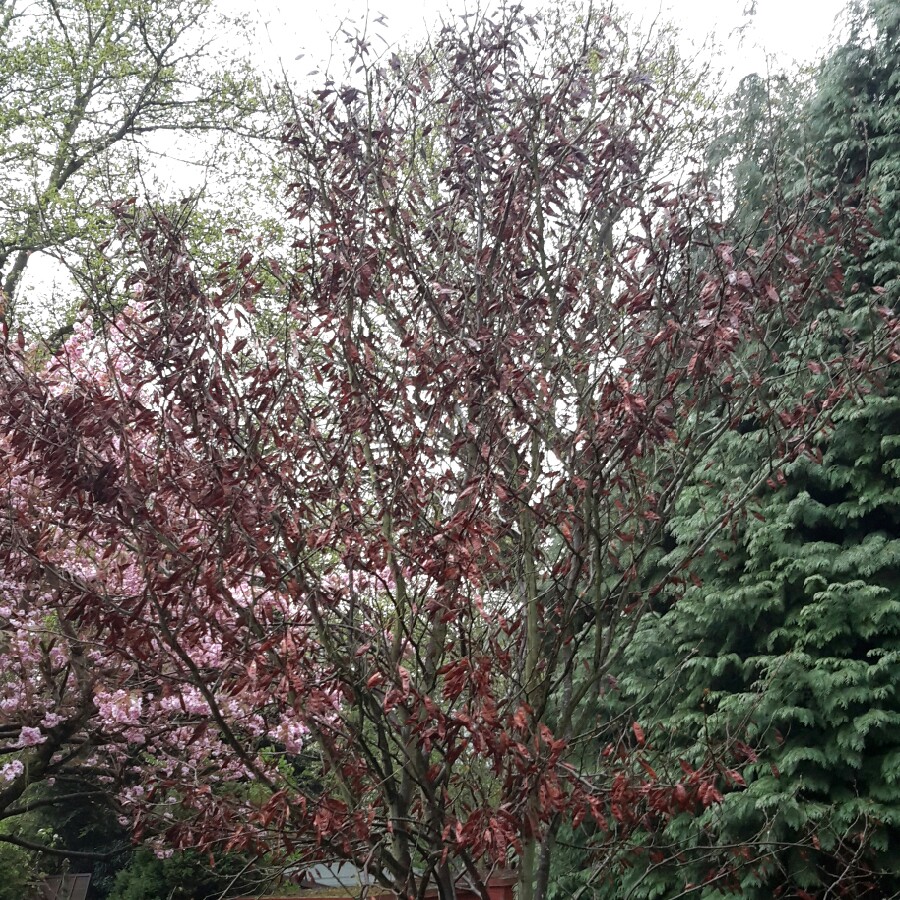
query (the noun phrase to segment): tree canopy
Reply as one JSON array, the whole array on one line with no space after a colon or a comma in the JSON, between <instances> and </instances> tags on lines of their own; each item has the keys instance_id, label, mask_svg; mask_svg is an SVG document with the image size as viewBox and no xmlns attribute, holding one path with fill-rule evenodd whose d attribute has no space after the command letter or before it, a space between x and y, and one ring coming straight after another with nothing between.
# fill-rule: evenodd
<instances>
[{"instance_id":1,"label":"tree canopy","mask_svg":"<svg viewBox=\"0 0 900 900\"><path fill-rule=\"evenodd\" d=\"M687 64L653 37L637 43L611 11L539 17L506 7L450 25L419 51L381 56L360 36L347 76L296 98L283 133L295 256L290 265L253 249L201 279L177 219L125 197L110 206L118 244L130 249L120 287L127 300L101 314L88 303L59 347L29 340L7 317L0 334L0 566L0 820L15 821L40 803L66 805L101 789L137 838L159 849L267 855L294 867L333 857L364 867L397 896L452 900L461 877L485 898L491 869L515 863L521 900L545 900L559 836L589 842L593 882L620 886L623 857L649 897L697 879L718 889L811 890L817 884L789 854L822 853L837 885L881 876L893 803L895 542L881 523L893 517L892 404L883 373L897 361L898 322L877 278L847 285L880 223L855 189L776 194L753 235L721 219L721 193L706 168L707 129ZM636 845L665 880L653 882L632 860ZM0 844L34 844L0 829ZM148 880L162 871L141 856ZM855 764L867 779L840 774Z\"/></svg>"},{"instance_id":2,"label":"tree canopy","mask_svg":"<svg viewBox=\"0 0 900 900\"><path fill-rule=\"evenodd\" d=\"M192 159L199 168L213 152L215 136L260 133L259 111L267 103L260 77L234 48L238 24L217 13L208 0L120 0L98 3L91 0L27 3L5 0L0 7L0 227L0 285L5 295L6 316L27 323L44 336L84 300L102 305L110 268L108 239L115 226L107 206L127 196L154 196L152 173L177 136L194 135ZM30 259L37 253L68 267L77 293L60 301L57 316L46 323L47 311L30 308L20 289Z\"/></svg>"}]
</instances>

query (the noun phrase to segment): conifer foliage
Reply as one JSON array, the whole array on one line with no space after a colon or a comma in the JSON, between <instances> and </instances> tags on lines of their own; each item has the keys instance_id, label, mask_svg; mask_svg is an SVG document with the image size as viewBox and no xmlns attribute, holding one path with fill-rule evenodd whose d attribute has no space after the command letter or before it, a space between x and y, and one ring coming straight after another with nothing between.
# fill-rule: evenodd
<instances>
[{"instance_id":1,"label":"conifer foliage","mask_svg":"<svg viewBox=\"0 0 900 900\"><path fill-rule=\"evenodd\" d=\"M621 699L659 714L650 732L656 741L655 766L679 758L716 771L723 802L697 819L687 812L663 832L647 829L639 840L644 861L608 890L612 896L666 897L687 889L708 897L735 890L745 897L894 896L900 889L900 667L900 400L894 360L816 442L813 452L774 474L752 508L713 543L694 573L697 580L679 601L642 625L628 655ZM793 158L807 160L812 196L841 198L869 213L876 234L846 257L845 298L821 311L837 329L821 344L826 355L838 335L865 334L871 320L873 292L888 313L897 306L900 145L897 126L900 115L900 12L895 4L877 1L850 9L848 40L824 63L809 107L809 145L794 147ZM739 489L764 453L764 437L749 422L745 434L731 435L716 463L702 467L670 529L681 546L706 525L717 498ZM754 211L738 210L744 222Z\"/></svg>"},{"instance_id":2,"label":"conifer foliage","mask_svg":"<svg viewBox=\"0 0 900 900\"><path fill-rule=\"evenodd\" d=\"M746 897L792 896L838 886L845 896L892 896L900 887L896 864L900 834L900 682L896 679L900 657L900 399L873 396L845 415L827 440L820 459L805 458L784 469L785 482L756 506L698 569L702 581L663 616L645 623L634 646L626 689L647 708L669 709L656 723L657 749L667 760L682 758L699 767L715 760L723 803L697 820L686 814L665 836L648 837L648 851L679 862L674 868L661 867L647 882L646 896L691 882L738 889ZM736 438L722 467L698 491L677 525L683 537L705 521L715 493L729 490L740 473L740 459L760 450L753 436ZM729 865L736 852L744 855L741 866Z\"/></svg>"},{"instance_id":3,"label":"conifer foliage","mask_svg":"<svg viewBox=\"0 0 900 900\"><path fill-rule=\"evenodd\" d=\"M900 300L900 7L891 0L872 0L851 5L848 12L849 37L825 63L810 111L811 143L809 149L817 189L844 196L868 208L879 232L852 272L863 284L879 286L894 305Z\"/></svg>"}]
</instances>

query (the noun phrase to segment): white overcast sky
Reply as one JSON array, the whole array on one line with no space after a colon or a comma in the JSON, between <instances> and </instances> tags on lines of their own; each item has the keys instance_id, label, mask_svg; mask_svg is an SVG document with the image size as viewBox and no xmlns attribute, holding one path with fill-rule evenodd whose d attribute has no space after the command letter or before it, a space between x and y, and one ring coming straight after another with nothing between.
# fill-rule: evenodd
<instances>
[{"instance_id":1,"label":"white overcast sky","mask_svg":"<svg viewBox=\"0 0 900 900\"><path fill-rule=\"evenodd\" d=\"M783 66L814 61L835 35L835 20L846 0L757 0L754 16L746 16L747 0L619 0L618 8L648 24L660 17L676 24L680 31L683 52L709 54L712 40L720 47L715 66L723 71L723 92L730 91L745 74L766 71L768 56ZM221 11L249 15L255 34L249 37L251 54L262 68L277 73L281 67L295 83L318 84L318 77L307 77L311 69L327 64L334 48L335 74L343 72L341 39L334 43L342 22L357 27L368 17L386 16L387 24L379 30L393 43L400 44L422 40L440 18L478 8L479 0L256 0L214 0ZM23 285L33 304L52 316L57 303L51 298L67 295L67 277L59 265L40 255L30 263ZM195 172L188 166L179 166L171 157L161 169L162 181L168 183L169 190L190 192ZM555 0L520 0L528 8L545 8ZM480 0L481 8L500 0Z\"/></svg>"},{"instance_id":2,"label":"white overcast sky","mask_svg":"<svg viewBox=\"0 0 900 900\"><path fill-rule=\"evenodd\" d=\"M659 15L675 23L682 32L685 50L702 45L711 34L722 48L722 65L731 72L728 80L733 84L746 73L765 70L767 54L786 64L812 61L826 47L833 32L835 20L846 0L757 0L755 14L750 18L745 15L749 0L619 0L619 8L648 23ZM367 16L385 15L388 21L387 36L398 43L423 37L439 16L476 8L477 0L303 0L258 0L256 13L251 16L260 24L258 47L262 58L282 59L289 74L298 78L328 57L331 41L342 20L359 23ZM239 0L218 0L226 8L246 11L247 6ZM554 0L524 0L525 8L547 6ZM749 26L740 37L734 31L747 22ZM492 0L482 0L482 7Z\"/></svg>"}]
</instances>

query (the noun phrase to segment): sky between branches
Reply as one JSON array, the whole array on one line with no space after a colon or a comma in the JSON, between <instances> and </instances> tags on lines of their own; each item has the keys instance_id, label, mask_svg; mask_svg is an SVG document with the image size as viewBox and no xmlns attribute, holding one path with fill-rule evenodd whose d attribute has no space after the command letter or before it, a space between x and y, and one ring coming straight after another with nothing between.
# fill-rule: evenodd
<instances>
[{"instance_id":1,"label":"sky between branches","mask_svg":"<svg viewBox=\"0 0 900 900\"><path fill-rule=\"evenodd\" d=\"M250 43L250 55L275 81L286 77L298 87L319 84L323 68L341 75L346 44L340 29L355 32L362 27L375 37L376 49L388 50L387 42L396 47L420 42L439 27L440 20L498 5L498 0L257 0L251 12L245 0L215 0L224 13L249 16L250 30L235 39ZM813 62L837 36L835 20L847 0L622 0L617 6L632 16L639 28L673 22L679 30L682 52L712 62L713 68L721 70L723 98L745 76L754 72L763 74L769 69ZM22 286L31 304L56 306L51 297L65 296L70 287L64 268L41 254L30 265ZM191 151L167 154L164 146L158 154L160 165L153 173L159 195L186 195L195 191L196 169L183 161ZM549 8L557 0L523 0L527 8ZM235 48L240 54L247 51L247 45ZM575 0L586 7L589 0Z\"/></svg>"},{"instance_id":2,"label":"sky between branches","mask_svg":"<svg viewBox=\"0 0 900 900\"><path fill-rule=\"evenodd\" d=\"M834 29L835 19L846 0L653 0L620 0L618 5L638 21L650 24L657 18L674 22L682 33L685 50L700 51L706 44L706 53L715 41L723 49L721 63L734 83L749 72L765 72L767 55L773 55L782 64L811 62L825 48ZM254 18L260 25L258 38L261 57L281 59L288 74L301 80L313 64L319 65L328 59L333 46L338 56L341 41L332 42L342 22L353 25L382 16L386 17L386 31L393 40L401 42L424 39L440 17L498 5L485 0L399 0L307 0L301 4L290 0L259 0ZM247 11L242 0L219 0L233 11ZM526 0L525 7L548 8L555 0Z\"/></svg>"}]
</instances>

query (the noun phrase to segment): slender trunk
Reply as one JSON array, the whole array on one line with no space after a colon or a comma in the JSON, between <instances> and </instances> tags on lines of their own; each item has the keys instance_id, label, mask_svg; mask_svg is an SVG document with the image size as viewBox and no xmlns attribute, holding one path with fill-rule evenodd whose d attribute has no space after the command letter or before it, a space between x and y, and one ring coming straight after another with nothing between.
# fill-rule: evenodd
<instances>
[{"instance_id":1,"label":"slender trunk","mask_svg":"<svg viewBox=\"0 0 900 900\"><path fill-rule=\"evenodd\" d=\"M528 838L523 843L523 847L520 859L518 900L534 900L534 881L536 852L536 842L534 838Z\"/></svg>"},{"instance_id":2,"label":"slender trunk","mask_svg":"<svg viewBox=\"0 0 900 900\"><path fill-rule=\"evenodd\" d=\"M534 900L545 900L549 883L550 865L559 825L558 816L551 824L541 844L541 849L536 872L534 892Z\"/></svg>"},{"instance_id":3,"label":"slender trunk","mask_svg":"<svg viewBox=\"0 0 900 900\"><path fill-rule=\"evenodd\" d=\"M524 690L526 701L533 710L532 716L536 718L538 691L538 666L540 650L540 632L537 575L535 561L535 524L530 508L523 503L520 516L522 539L526 620ZM525 839L520 860L519 887L519 900L534 900L535 871L538 824L537 796L532 789L526 812L531 834ZM531 455L532 482L528 487L528 498L532 493L538 469L538 445L536 438L532 440Z\"/></svg>"},{"instance_id":4,"label":"slender trunk","mask_svg":"<svg viewBox=\"0 0 900 900\"><path fill-rule=\"evenodd\" d=\"M446 863L438 867L435 877L438 889L439 900L456 900L455 884L448 864Z\"/></svg>"},{"instance_id":5,"label":"slender trunk","mask_svg":"<svg viewBox=\"0 0 900 900\"><path fill-rule=\"evenodd\" d=\"M529 555L531 541L530 522L526 522L523 515L523 525L530 531L525 531L526 555L526 635L525 692L529 703L534 709L534 699L536 671L538 659L538 644L539 640L537 590L534 574L534 561ZM519 900L534 900L534 884L536 856L536 837L530 836L525 839L520 860L519 885ZM527 806L527 816L533 832L537 830L537 800L533 791Z\"/></svg>"},{"instance_id":6,"label":"slender trunk","mask_svg":"<svg viewBox=\"0 0 900 900\"><path fill-rule=\"evenodd\" d=\"M12 267L3 284L3 290L10 303L12 303L15 293L28 262L30 253L22 249L16 256Z\"/></svg>"}]
</instances>

